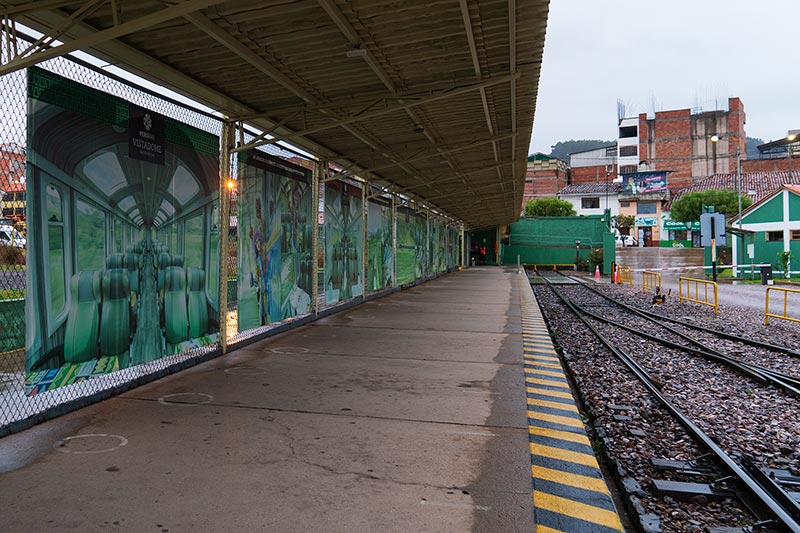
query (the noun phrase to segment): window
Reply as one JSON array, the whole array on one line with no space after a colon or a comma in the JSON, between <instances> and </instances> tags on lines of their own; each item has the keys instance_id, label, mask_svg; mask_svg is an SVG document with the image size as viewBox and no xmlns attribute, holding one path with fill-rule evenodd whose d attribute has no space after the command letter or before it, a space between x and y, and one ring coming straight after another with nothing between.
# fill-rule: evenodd
<instances>
[{"instance_id":1,"label":"window","mask_svg":"<svg viewBox=\"0 0 800 533\"><path fill-rule=\"evenodd\" d=\"M630 207L630 203L632 202L626 201L622 201L620 202L619 203L620 207Z\"/></svg>"},{"instance_id":2,"label":"window","mask_svg":"<svg viewBox=\"0 0 800 533\"><path fill-rule=\"evenodd\" d=\"M639 202L637 206L637 214L656 214L657 210L657 202Z\"/></svg>"},{"instance_id":3,"label":"window","mask_svg":"<svg viewBox=\"0 0 800 533\"><path fill-rule=\"evenodd\" d=\"M581 207L584 209L596 209L600 207L599 197L586 197L581 199Z\"/></svg>"},{"instance_id":4,"label":"window","mask_svg":"<svg viewBox=\"0 0 800 533\"><path fill-rule=\"evenodd\" d=\"M48 243L48 263L50 287L50 304L49 309L51 317L57 317L64 308L66 301L65 259L64 255L63 222L63 204L61 192L52 185L48 185L46 189L46 208Z\"/></svg>"},{"instance_id":5,"label":"window","mask_svg":"<svg viewBox=\"0 0 800 533\"><path fill-rule=\"evenodd\" d=\"M619 128L619 138L625 138L638 137L638 126L627 126Z\"/></svg>"},{"instance_id":6,"label":"window","mask_svg":"<svg viewBox=\"0 0 800 533\"><path fill-rule=\"evenodd\" d=\"M185 266L203 268L203 244L204 240L202 212L187 219L184 224L184 250Z\"/></svg>"},{"instance_id":7,"label":"window","mask_svg":"<svg viewBox=\"0 0 800 533\"><path fill-rule=\"evenodd\" d=\"M638 156L638 146L633 145L631 146L621 146L619 149L619 153L620 157Z\"/></svg>"},{"instance_id":8,"label":"window","mask_svg":"<svg viewBox=\"0 0 800 533\"><path fill-rule=\"evenodd\" d=\"M791 230L791 240L800 240L800 230Z\"/></svg>"},{"instance_id":9,"label":"window","mask_svg":"<svg viewBox=\"0 0 800 533\"><path fill-rule=\"evenodd\" d=\"M638 169L638 165L622 165L619 172L621 174L627 174L636 173Z\"/></svg>"},{"instance_id":10,"label":"window","mask_svg":"<svg viewBox=\"0 0 800 533\"><path fill-rule=\"evenodd\" d=\"M782 231L767 231L766 234L766 240L771 242L778 241L783 241L784 237L784 232Z\"/></svg>"},{"instance_id":11,"label":"window","mask_svg":"<svg viewBox=\"0 0 800 533\"><path fill-rule=\"evenodd\" d=\"M105 266L106 251L104 238L97 238L106 234L106 217L105 213L93 205L78 197L75 202L76 215L75 220L75 245L78 271L89 270L102 270Z\"/></svg>"}]
</instances>

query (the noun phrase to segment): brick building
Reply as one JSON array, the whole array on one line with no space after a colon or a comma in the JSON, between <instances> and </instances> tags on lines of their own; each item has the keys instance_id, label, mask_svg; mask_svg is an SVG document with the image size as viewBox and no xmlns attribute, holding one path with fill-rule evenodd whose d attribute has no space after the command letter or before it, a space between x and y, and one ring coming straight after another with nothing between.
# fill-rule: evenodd
<instances>
[{"instance_id":1,"label":"brick building","mask_svg":"<svg viewBox=\"0 0 800 533\"><path fill-rule=\"evenodd\" d=\"M685 109L656 112L652 119L643 113L635 117L621 119L619 123L618 154L617 161L620 175L644 171L670 170L668 188L673 191L690 186L701 179L717 173L735 172L738 152L744 157L746 141L744 127L746 119L743 104L739 98L733 97L727 100L728 109L703 112L699 110ZM716 137L718 142L712 141L712 137Z\"/></svg>"},{"instance_id":2,"label":"brick building","mask_svg":"<svg viewBox=\"0 0 800 533\"><path fill-rule=\"evenodd\" d=\"M617 143L593 149L576 152L570 154L570 174L571 178L570 183L574 185L593 183L605 182L608 176L613 181L617 176Z\"/></svg>"},{"instance_id":3,"label":"brick building","mask_svg":"<svg viewBox=\"0 0 800 533\"><path fill-rule=\"evenodd\" d=\"M2 209L2 218L10 218L24 229L26 217L26 155L23 148L13 143L0 144L0 193Z\"/></svg>"},{"instance_id":4,"label":"brick building","mask_svg":"<svg viewBox=\"0 0 800 533\"><path fill-rule=\"evenodd\" d=\"M540 153L536 153L528 157L522 207L522 213L526 203L530 200L545 197L555 197L557 192L570 183L570 172L567 163L559 159Z\"/></svg>"}]
</instances>

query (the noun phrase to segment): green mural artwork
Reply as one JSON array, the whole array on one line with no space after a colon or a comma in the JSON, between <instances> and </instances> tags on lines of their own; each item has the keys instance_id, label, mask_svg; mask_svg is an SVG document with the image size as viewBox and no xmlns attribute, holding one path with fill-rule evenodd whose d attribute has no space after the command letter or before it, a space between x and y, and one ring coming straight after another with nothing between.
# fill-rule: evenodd
<instances>
[{"instance_id":1,"label":"green mural artwork","mask_svg":"<svg viewBox=\"0 0 800 533\"><path fill-rule=\"evenodd\" d=\"M368 269L369 279L368 290L374 291L389 287L392 283L393 255L392 244L392 211L389 203L370 200L368 204L367 216L368 236Z\"/></svg>"},{"instance_id":2,"label":"green mural artwork","mask_svg":"<svg viewBox=\"0 0 800 533\"><path fill-rule=\"evenodd\" d=\"M27 209L28 219L26 309L27 318L25 384L27 392L32 395L214 344L219 330L218 277L219 219L219 137L87 86L34 66L28 70Z\"/></svg>"},{"instance_id":3,"label":"green mural artwork","mask_svg":"<svg viewBox=\"0 0 800 533\"><path fill-rule=\"evenodd\" d=\"M325 185L325 219L324 223L325 235L325 261L324 265L325 297L326 303L331 304L361 295L363 290L361 275L362 247L362 206L361 189L353 185L340 182L332 182Z\"/></svg>"},{"instance_id":4,"label":"green mural artwork","mask_svg":"<svg viewBox=\"0 0 800 533\"><path fill-rule=\"evenodd\" d=\"M401 285L409 283L415 280L416 275L417 256L415 234L415 229L417 222L417 217L413 210L405 208L397 208L397 268L397 283Z\"/></svg>"},{"instance_id":5,"label":"green mural artwork","mask_svg":"<svg viewBox=\"0 0 800 533\"><path fill-rule=\"evenodd\" d=\"M422 215L417 214L414 225L414 242L416 259L415 278L418 279L426 277L430 273L430 269L428 243L428 219Z\"/></svg>"},{"instance_id":6,"label":"green mural artwork","mask_svg":"<svg viewBox=\"0 0 800 533\"><path fill-rule=\"evenodd\" d=\"M313 222L311 191L311 170L259 151L251 150L240 158L238 212L238 330L243 331L311 312L313 269L311 257Z\"/></svg>"}]
</instances>

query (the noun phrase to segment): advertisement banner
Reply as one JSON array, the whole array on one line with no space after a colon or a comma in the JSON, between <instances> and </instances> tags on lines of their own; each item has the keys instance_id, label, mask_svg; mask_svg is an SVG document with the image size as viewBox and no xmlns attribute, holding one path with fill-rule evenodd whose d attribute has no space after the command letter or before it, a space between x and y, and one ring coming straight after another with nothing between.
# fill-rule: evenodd
<instances>
[{"instance_id":1,"label":"advertisement banner","mask_svg":"<svg viewBox=\"0 0 800 533\"><path fill-rule=\"evenodd\" d=\"M649 194L654 193L662 193L667 191L667 172L639 172L641 173L626 174L622 175L623 188L622 193L624 195Z\"/></svg>"},{"instance_id":2,"label":"advertisement banner","mask_svg":"<svg viewBox=\"0 0 800 533\"><path fill-rule=\"evenodd\" d=\"M382 201L376 199L368 201L367 221L368 231L368 271L369 279L368 290L373 291L391 287L392 281L393 258L392 239L392 214L391 205L388 200Z\"/></svg>"},{"instance_id":3,"label":"advertisement banner","mask_svg":"<svg viewBox=\"0 0 800 533\"><path fill-rule=\"evenodd\" d=\"M337 181L325 183L325 251L324 274L325 300L327 304L332 304L362 295L363 291L363 284L361 271L363 242L362 235L362 188L346 183Z\"/></svg>"},{"instance_id":4,"label":"advertisement banner","mask_svg":"<svg viewBox=\"0 0 800 533\"><path fill-rule=\"evenodd\" d=\"M311 170L257 150L251 150L240 156L238 185L239 189L237 226L238 236L238 330L243 331L311 312L311 299L313 278L312 249L313 222L311 184Z\"/></svg>"},{"instance_id":5,"label":"advertisement banner","mask_svg":"<svg viewBox=\"0 0 800 533\"><path fill-rule=\"evenodd\" d=\"M26 278L26 391L35 394L217 342L219 324L218 295L219 217L219 138L37 67L28 69L28 256Z\"/></svg>"},{"instance_id":6,"label":"advertisement banner","mask_svg":"<svg viewBox=\"0 0 800 533\"><path fill-rule=\"evenodd\" d=\"M658 221L657 217L653 216L636 216L634 224L636 226L647 226L649 227L656 226Z\"/></svg>"}]
</instances>

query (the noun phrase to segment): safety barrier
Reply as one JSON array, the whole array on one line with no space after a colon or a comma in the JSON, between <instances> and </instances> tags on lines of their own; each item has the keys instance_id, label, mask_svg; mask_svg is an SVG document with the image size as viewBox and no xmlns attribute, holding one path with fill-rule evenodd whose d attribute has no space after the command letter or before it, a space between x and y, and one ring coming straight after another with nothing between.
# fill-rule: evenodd
<instances>
[{"instance_id":1,"label":"safety barrier","mask_svg":"<svg viewBox=\"0 0 800 533\"><path fill-rule=\"evenodd\" d=\"M767 287L765 295L765 325L769 325L769 318L771 317L796 322L800 322L800 318L788 317L788 297L789 293L800 293L800 290L776 287ZM783 314L778 314L770 313L769 301L770 291L779 291L783 293Z\"/></svg>"},{"instance_id":2,"label":"safety barrier","mask_svg":"<svg viewBox=\"0 0 800 533\"><path fill-rule=\"evenodd\" d=\"M661 273L648 270L642 272L642 288L643 292L647 291L652 290L656 287L662 287L662 277Z\"/></svg>"},{"instance_id":3,"label":"safety barrier","mask_svg":"<svg viewBox=\"0 0 800 533\"><path fill-rule=\"evenodd\" d=\"M633 270L629 267L623 266L618 268L618 280L619 284L628 283L632 289L633 285Z\"/></svg>"},{"instance_id":4,"label":"safety barrier","mask_svg":"<svg viewBox=\"0 0 800 533\"><path fill-rule=\"evenodd\" d=\"M683 303L684 300L693 302L713 307L715 313L718 313L718 287L716 282L693 278L679 277L679 303ZM705 287L702 300L699 288L701 284ZM713 301L709 299L709 287L712 287ZM692 296L692 283L694 286L694 296ZM686 282L686 290L684 293L684 282Z\"/></svg>"}]
</instances>

